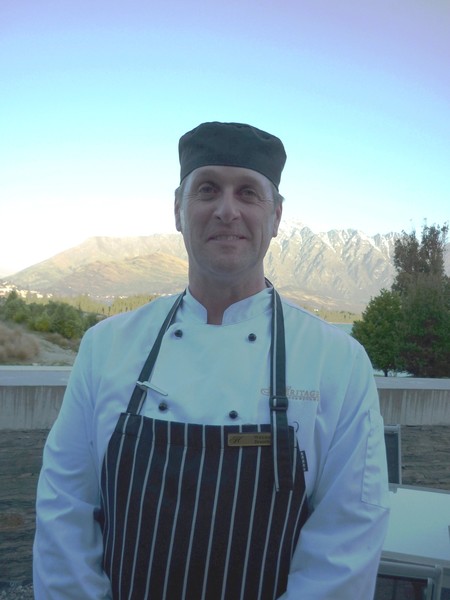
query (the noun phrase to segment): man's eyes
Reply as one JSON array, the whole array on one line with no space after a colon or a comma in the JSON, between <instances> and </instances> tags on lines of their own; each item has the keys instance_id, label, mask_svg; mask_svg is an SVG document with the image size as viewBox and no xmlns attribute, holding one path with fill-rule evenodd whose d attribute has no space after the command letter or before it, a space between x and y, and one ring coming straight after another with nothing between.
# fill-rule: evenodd
<instances>
[{"instance_id":1,"label":"man's eyes","mask_svg":"<svg viewBox=\"0 0 450 600\"><path fill-rule=\"evenodd\" d=\"M210 199L216 197L220 192L220 187L210 182L205 182L196 187L196 192L197 196L201 199ZM243 186L235 191L235 196L245 202L258 202L261 198L261 194L254 188L250 186Z\"/></svg>"},{"instance_id":2,"label":"man's eyes","mask_svg":"<svg viewBox=\"0 0 450 600\"><path fill-rule=\"evenodd\" d=\"M197 193L201 196L205 197L206 196L210 196L214 195L217 191L217 187L210 183L205 183L200 185L197 189Z\"/></svg>"},{"instance_id":3,"label":"man's eyes","mask_svg":"<svg viewBox=\"0 0 450 600\"><path fill-rule=\"evenodd\" d=\"M251 200L255 200L259 198L259 194L253 188L245 187L240 190L240 196L244 199Z\"/></svg>"}]
</instances>

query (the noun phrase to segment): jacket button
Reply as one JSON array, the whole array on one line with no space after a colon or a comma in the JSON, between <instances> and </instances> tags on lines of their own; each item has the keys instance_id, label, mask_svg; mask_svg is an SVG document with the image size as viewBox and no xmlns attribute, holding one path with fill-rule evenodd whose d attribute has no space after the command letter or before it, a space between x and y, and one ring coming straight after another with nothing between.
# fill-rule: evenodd
<instances>
[{"instance_id":1,"label":"jacket button","mask_svg":"<svg viewBox=\"0 0 450 600\"><path fill-rule=\"evenodd\" d=\"M251 342L254 342L257 338L256 334L252 333L251 332L248 336L248 340Z\"/></svg>"},{"instance_id":2,"label":"jacket button","mask_svg":"<svg viewBox=\"0 0 450 600\"><path fill-rule=\"evenodd\" d=\"M229 412L229 417L232 419L236 419L238 416L238 412L234 410L233 410Z\"/></svg>"},{"instance_id":3,"label":"jacket button","mask_svg":"<svg viewBox=\"0 0 450 600\"><path fill-rule=\"evenodd\" d=\"M182 330L178 329L174 332L175 337L181 338L183 335L183 334Z\"/></svg>"},{"instance_id":4,"label":"jacket button","mask_svg":"<svg viewBox=\"0 0 450 600\"><path fill-rule=\"evenodd\" d=\"M168 406L166 402L160 402L159 407L158 405L159 410L163 412L167 410L168 408Z\"/></svg>"}]
</instances>

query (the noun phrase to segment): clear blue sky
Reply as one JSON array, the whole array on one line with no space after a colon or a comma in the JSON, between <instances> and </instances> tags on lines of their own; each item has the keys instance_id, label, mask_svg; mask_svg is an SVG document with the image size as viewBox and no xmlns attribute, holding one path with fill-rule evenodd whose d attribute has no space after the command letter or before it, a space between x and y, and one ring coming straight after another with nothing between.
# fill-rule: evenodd
<instances>
[{"instance_id":1,"label":"clear blue sky","mask_svg":"<svg viewBox=\"0 0 450 600\"><path fill-rule=\"evenodd\" d=\"M0 273L22 269L95 235L141 235L161 231L174 231L172 220L173 191L178 183L177 143L180 135L205 120L249 122L281 137L289 157L280 188L286 199L284 219L300 221L317 232L351 227L372 234L421 228L426 218L429 225L450 220L450 1L446 0L313 0L229 0L220 3L209 0L94 0L1 0L0 9Z\"/></svg>"}]
</instances>

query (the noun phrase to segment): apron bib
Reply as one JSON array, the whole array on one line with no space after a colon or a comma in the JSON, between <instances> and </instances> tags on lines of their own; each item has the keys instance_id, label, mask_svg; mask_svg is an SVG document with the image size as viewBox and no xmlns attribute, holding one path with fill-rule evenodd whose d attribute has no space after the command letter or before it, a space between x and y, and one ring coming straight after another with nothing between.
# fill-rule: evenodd
<instances>
[{"instance_id":1,"label":"apron bib","mask_svg":"<svg viewBox=\"0 0 450 600\"><path fill-rule=\"evenodd\" d=\"M101 478L101 507L98 517L102 528L104 547L103 567L111 582L113 600L273 600L285 593L292 556L308 512L304 476L305 461L298 447L294 429L287 424L287 399L284 379L285 365L284 325L280 297L272 288L273 300L271 364L271 423L256 425L206 425L165 421L146 417L140 415L150 377L165 333L172 322L184 294L180 295L166 318L142 371L125 413L121 414L105 454Z\"/></svg>"}]
</instances>

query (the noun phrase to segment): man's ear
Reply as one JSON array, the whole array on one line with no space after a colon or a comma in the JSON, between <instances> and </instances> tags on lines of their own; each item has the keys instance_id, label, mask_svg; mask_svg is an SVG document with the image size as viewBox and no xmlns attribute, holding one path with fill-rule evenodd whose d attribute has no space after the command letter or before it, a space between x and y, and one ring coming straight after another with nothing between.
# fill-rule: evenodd
<instances>
[{"instance_id":1,"label":"man's ear","mask_svg":"<svg viewBox=\"0 0 450 600\"><path fill-rule=\"evenodd\" d=\"M174 212L175 220L176 230L180 232L182 231L181 222L181 217L180 213L181 211L179 199L175 196L174 208Z\"/></svg>"},{"instance_id":2,"label":"man's ear","mask_svg":"<svg viewBox=\"0 0 450 600\"><path fill-rule=\"evenodd\" d=\"M281 202L278 202L275 208L275 215L273 228L273 232L272 236L277 238L280 222L281 220L283 207Z\"/></svg>"}]
</instances>

